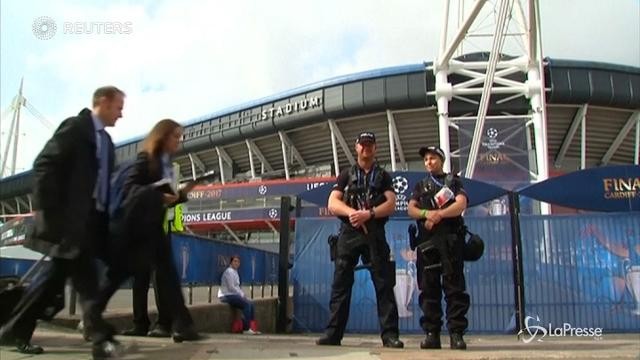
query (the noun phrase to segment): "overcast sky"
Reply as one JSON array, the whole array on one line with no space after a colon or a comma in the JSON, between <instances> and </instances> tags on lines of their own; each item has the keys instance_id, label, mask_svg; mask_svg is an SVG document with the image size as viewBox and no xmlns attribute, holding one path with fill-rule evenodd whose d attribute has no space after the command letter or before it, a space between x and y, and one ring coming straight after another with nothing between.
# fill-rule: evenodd
<instances>
[{"instance_id":1,"label":"overcast sky","mask_svg":"<svg viewBox=\"0 0 640 360\"><path fill-rule=\"evenodd\" d=\"M0 4L0 109L4 112L17 92L22 76L26 99L56 127L63 119L89 106L93 89L106 84L116 85L127 93L124 116L110 132L116 142L144 135L157 120L169 117L182 122L280 92L333 77L373 69L431 61L436 57L443 20L444 0L410 0L380 1L376 0L218 1L191 0L85 1L3 0ZM599 61L640 67L640 2L636 0L541 0L543 54L552 58ZM22 118L18 170L29 169L36 154L53 131L27 112ZM37 39L33 30L34 21L44 15L56 23L56 33L48 40ZM4 149L11 117L2 117L0 149ZM481 50L483 44L465 44L465 52Z\"/></svg>"}]
</instances>

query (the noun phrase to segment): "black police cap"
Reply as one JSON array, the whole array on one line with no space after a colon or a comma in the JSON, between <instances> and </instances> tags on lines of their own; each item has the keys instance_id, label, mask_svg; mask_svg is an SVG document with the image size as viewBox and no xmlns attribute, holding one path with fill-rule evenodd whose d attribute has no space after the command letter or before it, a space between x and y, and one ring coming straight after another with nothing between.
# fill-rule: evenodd
<instances>
[{"instance_id":1,"label":"black police cap","mask_svg":"<svg viewBox=\"0 0 640 360\"><path fill-rule=\"evenodd\" d=\"M357 137L356 139L356 143L360 143L369 142L374 143L376 142L376 138L374 133L373 132L365 131L366 132L361 132Z\"/></svg>"},{"instance_id":2,"label":"black police cap","mask_svg":"<svg viewBox=\"0 0 640 360\"><path fill-rule=\"evenodd\" d=\"M446 158L446 157L443 150L439 147L435 146L424 146L419 149L419 153L422 158L428 153L432 153L440 157L443 162Z\"/></svg>"}]
</instances>

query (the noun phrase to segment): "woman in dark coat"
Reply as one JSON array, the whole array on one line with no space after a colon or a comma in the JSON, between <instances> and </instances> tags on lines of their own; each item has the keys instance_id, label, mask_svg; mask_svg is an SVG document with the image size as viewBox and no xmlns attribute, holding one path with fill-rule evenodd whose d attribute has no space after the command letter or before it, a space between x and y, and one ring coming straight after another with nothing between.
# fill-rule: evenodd
<instances>
[{"instance_id":1,"label":"woman in dark coat","mask_svg":"<svg viewBox=\"0 0 640 360\"><path fill-rule=\"evenodd\" d=\"M164 232L163 225L166 210L178 203L186 201L190 187L178 191L172 187L173 171L171 158L178 150L183 134L181 125L171 119L165 119L156 124L144 141L143 148L129 173L124 186L125 199L121 210L115 214L110 227L112 239L110 268L103 296L107 300L125 279L133 275L139 281L134 281L134 317L148 321L146 310L146 296L148 289L149 270L153 269L155 273L157 300L160 317L158 325L172 331L173 341L195 340L200 337L194 329L193 321L185 304L176 267L173 258L170 237ZM144 310L139 306L136 312L136 305L144 303ZM137 321L136 326L142 323Z\"/></svg>"}]
</instances>

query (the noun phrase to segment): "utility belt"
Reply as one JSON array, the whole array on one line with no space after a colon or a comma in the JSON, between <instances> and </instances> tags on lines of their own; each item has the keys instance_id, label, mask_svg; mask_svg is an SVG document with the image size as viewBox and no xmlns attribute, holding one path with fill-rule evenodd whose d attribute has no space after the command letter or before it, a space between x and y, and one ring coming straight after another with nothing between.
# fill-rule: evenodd
<instances>
[{"instance_id":1,"label":"utility belt","mask_svg":"<svg viewBox=\"0 0 640 360\"><path fill-rule=\"evenodd\" d=\"M409 228L409 232L410 246L413 251L417 249L418 256L421 256L425 264L424 268L428 270L442 269L443 274L447 275L454 273L454 262L458 262L463 261L461 247L464 247L464 238L467 228L463 225L454 226L446 224L440 225L448 227L437 230L430 234L425 233L427 230L419 231L416 225L412 224ZM433 257L439 258L440 263L429 263ZM424 226L422 223L418 225Z\"/></svg>"},{"instance_id":2,"label":"utility belt","mask_svg":"<svg viewBox=\"0 0 640 360\"><path fill-rule=\"evenodd\" d=\"M367 230L366 234L362 228L358 229L353 227L349 224L343 222L341 225L338 233L329 235L327 240L329 245L331 262L336 260L338 253L338 242L341 237L361 237L363 243L366 243L370 248L373 256L377 255L375 250L378 245L377 243L378 239L378 233L381 229L384 231L383 224L378 224L377 221L368 221L366 224Z\"/></svg>"}]
</instances>

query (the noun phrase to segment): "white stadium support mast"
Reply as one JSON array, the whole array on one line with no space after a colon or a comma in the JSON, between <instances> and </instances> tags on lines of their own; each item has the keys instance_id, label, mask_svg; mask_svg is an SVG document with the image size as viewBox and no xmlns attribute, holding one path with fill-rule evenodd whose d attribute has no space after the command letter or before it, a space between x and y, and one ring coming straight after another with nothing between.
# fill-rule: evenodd
<instances>
[{"instance_id":1,"label":"white stadium support mast","mask_svg":"<svg viewBox=\"0 0 640 360\"><path fill-rule=\"evenodd\" d=\"M12 116L6 141L3 149L2 134L0 131L0 148L2 157L0 159L0 179L6 176L14 175L16 172L16 167L20 134L21 109L24 107L32 115L37 119L49 130L53 129L54 125L45 118L23 95L23 79L21 79L19 91L12 101L10 106L3 112L0 118L0 129L2 129L2 121L11 114ZM10 166L8 167L9 152L12 147L12 153Z\"/></svg>"},{"instance_id":2,"label":"white stadium support mast","mask_svg":"<svg viewBox=\"0 0 640 360\"><path fill-rule=\"evenodd\" d=\"M435 73L435 91L427 93L436 97L439 122L439 133L440 145L445 153L450 153L449 126L456 126L456 122L471 119L476 120L467 166L464 170L464 177L473 178L477 158L491 96L497 94L508 97L504 101L523 96L529 100L530 110L526 117L528 126L533 126L535 149L535 169L530 171L533 181L538 182L548 178L548 169L544 75L541 49L539 7L537 0L477 0L467 7L465 0L453 1L458 5L457 12L450 11L451 0L445 0L445 12L438 56L429 69ZM449 117L449 102L454 98L478 105L477 114L455 117ZM459 61L454 59L454 54L463 55L463 46L467 46L466 51L473 49L486 50L490 46L489 61ZM454 85L447 80L450 74L458 74L472 79ZM507 78L507 76L516 73L526 74L524 82ZM514 115L491 115L492 119L514 119ZM506 60L501 57L504 49L516 58ZM444 171L451 171L451 157L447 157ZM481 96L479 102L467 96ZM494 84L502 85L497 88Z\"/></svg>"}]
</instances>

